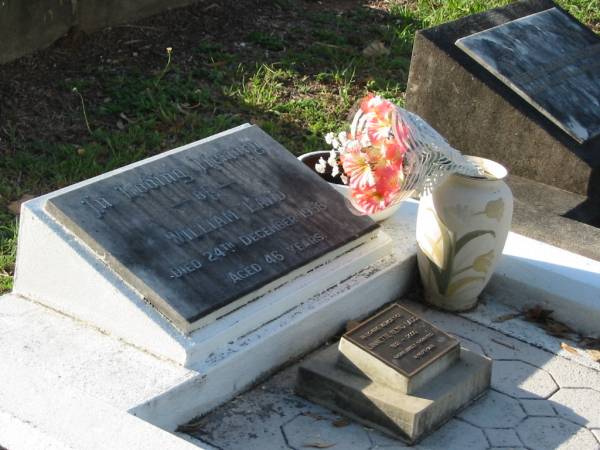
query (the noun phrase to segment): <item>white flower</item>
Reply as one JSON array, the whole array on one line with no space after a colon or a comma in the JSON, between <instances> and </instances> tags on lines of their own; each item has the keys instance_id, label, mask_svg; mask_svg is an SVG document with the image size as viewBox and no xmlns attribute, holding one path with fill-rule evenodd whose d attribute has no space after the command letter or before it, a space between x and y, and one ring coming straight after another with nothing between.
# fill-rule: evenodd
<instances>
[{"instance_id":1,"label":"white flower","mask_svg":"<svg viewBox=\"0 0 600 450\"><path fill-rule=\"evenodd\" d=\"M334 138L334 133L332 132L330 132L325 135L325 140L327 144L332 145Z\"/></svg>"},{"instance_id":2,"label":"white flower","mask_svg":"<svg viewBox=\"0 0 600 450\"><path fill-rule=\"evenodd\" d=\"M339 171L339 167L336 163L336 165L332 167L332 174L331 172L332 177L336 177L340 172Z\"/></svg>"},{"instance_id":3,"label":"white flower","mask_svg":"<svg viewBox=\"0 0 600 450\"><path fill-rule=\"evenodd\" d=\"M348 183L348 178L345 174L341 174L341 178L343 183L347 185Z\"/></svg>"},{"instance_id":4,"label":"white flower","mask_svg":"<svg viewBox=\"0 0 600 450\"><path fill-rule=\"evenodd\" d=\"M338 139L342 146L344 146L348 139L347 140L347 136L346 132L340 132L338 135Z\"/></svg>"},{"instance_id":5,"label":"white flower","mask_svg":"<svg viewBox=\"0 0 600 450\"><path fill-rule=\"evenodd\" d=\"M331 150L329 154L329 158L328 158L327 162L330 166L335 167L337 166L337 154L335 150Z\"/></svg>"},{"instance_id":6,"label":"white flower","mask_svg":"<svg viewBox=\"0 0 600 450\"><path fill-rule=\"evenodd\" d=\"M326 169L326 162L323 157L319 158L317 165L316 163L315 165L315 169L318 173L323 174L325 173Z\"/></svg>"}]
</instances>

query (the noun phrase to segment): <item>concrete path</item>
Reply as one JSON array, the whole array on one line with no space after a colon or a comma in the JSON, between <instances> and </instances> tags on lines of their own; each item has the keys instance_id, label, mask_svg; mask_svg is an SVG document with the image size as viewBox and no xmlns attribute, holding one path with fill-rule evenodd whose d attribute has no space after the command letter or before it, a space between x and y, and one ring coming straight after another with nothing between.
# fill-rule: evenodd
<instances>
[{"instance_id":1,"label":"concrete path","mask_svg":"<svg viewBox=\"0 0 600 450\"><path fill-rule=\"evenodd\" d=\"M458 337L464 346L493 359L492 388L485 396L468 407L434 433L412 448L422 450L531 449L535 450L564 449L583 450L600 448L600 373L597 365L583 364L575 358L560 357L560 341L548 336L546 348L556 348L555 353L542 349L465 318L428 309L419 304L407 302L408 307L422 314L432 322ZM294 395L293 388L297 364L281 372L253 390L244 394L191 425L188 431L206 446L229 450L265 450L321 448L367 450L405 448L403 444L380 433L352 422ZM539 332L534 325L515 319L521 328L530 327L532 336Z\"/></svg>"}]
</instances>

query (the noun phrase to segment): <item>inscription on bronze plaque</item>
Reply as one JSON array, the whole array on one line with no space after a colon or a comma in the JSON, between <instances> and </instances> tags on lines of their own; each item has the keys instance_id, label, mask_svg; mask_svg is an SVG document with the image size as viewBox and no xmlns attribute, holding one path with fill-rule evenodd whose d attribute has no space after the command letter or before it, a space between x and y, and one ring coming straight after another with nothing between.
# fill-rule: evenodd
<instances>
[{"instance_id":1,"label":"inscription on bronze plaque","mask_svg":"<svg viewBox=\"0 0 600 450\"><path fill-rule=\"evenodd\" d=\"M388 365L394 368L407 377L413 376L432 362L444 355L459 345L457 340L398 304L393 304L388 308L364 322L344 335L344 338L353 343Z\"/></svg>"}]
</instances>

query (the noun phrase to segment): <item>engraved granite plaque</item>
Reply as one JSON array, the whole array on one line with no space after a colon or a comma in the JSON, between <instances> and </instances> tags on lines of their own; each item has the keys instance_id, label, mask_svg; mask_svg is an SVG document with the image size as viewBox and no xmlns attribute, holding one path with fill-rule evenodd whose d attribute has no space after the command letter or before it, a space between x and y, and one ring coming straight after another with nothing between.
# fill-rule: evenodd
<instances>
[{"instance_id":1,"label":"engraved granite plaque","mask_svg":"<svg viewBox=\"0 0 600 450\"><path fill-rule=\"evenodd\" d=\"M372 356L399 372L406 377L412 377L438 359L450 352L457 351L459 345L457 340L398 304L394 304L384 310L345 334L343 338L362 349Z\"/></svg>"},{"instance_id":2,"label":"engraved granite plaque","mask_svg":"<svg viewBox=\"0 0 600 450\"><path fill-rule=\"evenodd\" d=\"M582 143L600 135L600 37L558 8L551 8L457 40L455 44L577 141Z\"/></svg>"},{"instance_id":3,"label":"engraved granite plaque","mask_svg":"<svg viewBox=\"0 0 600 450\"><path fill-rule=\"evenodd\" d=\"M62 225L93 249L103 261L182 330L189 332L246 303L289 276L300 272L321 256L359 245L370 237L377 226L370 218L353 215L348 209L343 198L324 181L257 126L235 130L100 177L48 200L46 208Z\"/></svg>"}]
</instances>

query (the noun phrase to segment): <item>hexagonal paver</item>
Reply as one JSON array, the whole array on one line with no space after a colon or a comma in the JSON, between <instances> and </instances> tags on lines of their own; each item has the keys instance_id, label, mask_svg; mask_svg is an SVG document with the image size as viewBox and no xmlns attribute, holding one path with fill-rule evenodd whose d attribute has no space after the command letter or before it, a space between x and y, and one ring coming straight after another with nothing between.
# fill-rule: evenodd
<instances>
[{"instance_id":1,"label":"hexagonal paver","mask_svg":"<svg viewBox=\"0 0 600 450\"><path fill-rule=\"evenodd\" d=\"M534 417L527 419L517 427L517 432L521 440L525 446L534 450L546 450L550 449L561 450L598 450L598 443L595 438L589 430L579 426L562 418L554 417Z\"/></svg>"},{"instance_id":2,"label":"hexagonal paver","mask_svg":"<svg viewBox=\"0 0 600 450\"><path fill-rule=\"evenodd\" d=\"M454 449L483 450L488 448L489 444L481 429L460 420L453 419L437 431L422 441L418 448L425 450L443 450Z\"/></svg>"},{"instance_id":3,"label":"hexagonal paver","mask_svg":"<svg viewBox=\"0 0 600 450\"><path fill-rule=\"evenodd\" d=\"M528 416L555 416L556 414L552 406L553 403L551 401L543 399L523 399L519 401Z\"/></svg>"},{"instance_id":4,"label":"hexagonal paver","mask_svg":"<svg viewBox=\"0 0 600 450\"><path fill-rule=\"evenodd\" d=\"M547 398L556 391L558 387L550 375L546 372L530 364L520 361L494 361L492 371L492 387L513 397L520 398Z\"/></svg>"},{"instance_id":5,"label":"hexagonal paver","mask_svg":"<svg viewBox=\"0 0 600 450\"><path fill-rule=\"evenodd\" d=\"M338 449L369 449L371 446L371 442L364 428L356 423L341 427L334 426L334 423L338 417L333 415L320 417L311 415L300 415L281 427L284 433L290 446L298 450L306 448L328 448L328 446Z\"/></svg>"},{"instance_id":6,"label":"hexagonal paver","mask_svg":"<svg viewBox=\"0 0 600 450\"><path fill-rule=\"evenodd\" d=\"M459 417L470 423L479 427L490 428L509 428L517 425L520 421L526 417L518 401L506 395L493 391L489 391L486 395L461 413Z\"/></svg>"},{"instance_id":7,"label":"hexagonal paver","mask_svg":"<svg viewBox=\"0 0 600 450\"><path fill-rule=\"evenodd\" d=\"M594 390L588 389L562 389L551 397L551 401L555 402L554 406L558 414L570 420L590 428L600 428L600 393Z\"/></svg>"},{"instance_id":8,"label":"hexagonal paver","mask_svg":"<svg viewBox=\"0 0 600 450\"><path fill-rule=\"evenodd\" d=\"M371 440L373 445L370 450L387 449L399 449L408 448L408 445L407 445L401 441L393 439L390 437L376 430L368 430L367 432Z\"/></svg>"},{"instance_id":9,"label":"hexagonal paver","mask_svg":"<svg viewBox=\"0 0 600 450\"><path fill-rule=\"evenodd\" d=\"M522 445L516 433L513 429L486 429L485 432L492 446L503 447L517 447Z\"/></svg>"}]
</instances>

